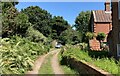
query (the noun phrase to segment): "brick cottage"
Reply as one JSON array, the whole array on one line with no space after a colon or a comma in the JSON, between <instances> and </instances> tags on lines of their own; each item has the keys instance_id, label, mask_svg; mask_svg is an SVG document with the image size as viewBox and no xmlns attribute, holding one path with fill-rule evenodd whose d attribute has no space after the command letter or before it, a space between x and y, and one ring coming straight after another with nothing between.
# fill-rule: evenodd
<instances>
[{"instance_id":1,"label":"brick cottage","mask_svg":"<svg viewBox=\"0 0 120 76\"><path fill-rule=\"evenodd\" d=\"M116 58L120 58L120 0L112 0L111 5L112 3L111 7L112 5L112 22L113 20L112 26L113 24L112 30L109 34L108 37L108 41L110 53L110 55L114 56Z\"/></svg>"},{"instance_id":2,"label":"brick cottage","mask_svg":"<svg viewBox=\"0 0 120 76\"><path fill-rule=\"evenodd\" d=\"M91 17L90 20L90 26L91 32L94 32L96 36L99 32L102 32L106 34L107 36L108 34L110 31L111 29L112 31L112 24L111 15L110 2L105 2L105 10L98 10L92 11ZM93 50L100 50L100 44L98 40L97 41L95 37L94 39L93 39L89 41L90 49ZM105 43L107 41L107 37L106 37L104 41Z\"/></svg>"}]
</instances>

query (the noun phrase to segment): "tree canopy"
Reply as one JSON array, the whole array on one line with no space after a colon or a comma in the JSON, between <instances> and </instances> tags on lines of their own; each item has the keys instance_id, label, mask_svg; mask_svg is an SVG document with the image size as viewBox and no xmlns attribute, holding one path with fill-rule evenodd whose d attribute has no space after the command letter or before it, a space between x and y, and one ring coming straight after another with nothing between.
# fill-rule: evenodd
<instances>
[{"instance_id":1,"label":"tree canopy","mask_svg":"<svg viewBox=\"0 0 120 76\"><path fill-rule=\"evenodd\" d=\"M23 13L19 13L17 17L15 18L16 28L16 34L20 34L20 35L24 36L26 32L29 27L30 25L31 27L31 24L28 20L28 16L27 15Z\"/></svg>"},{"instance_id":2,"label":"tree canopy","mask_svg":"<svg viewBox=\"0 0 120 76\"><path fill-rule=\"evenodd\" d=\"M46 42L47 42L47 38L41 33L37 30L35 30L32 26L30 27L29 27L26 33L26 35L27 39L28 39L35 42L43 42L41 43Z\"/></svg>"},{"instance_id":3,"label":"tree canopy","mask_svg":"<svg viewBox=\"0 0 120 76\"><path fill-rule=\"evenodd\" d=\"M63 43L67 43L74 44L81 42L81 33L75 30L73 30L69 23L61 16L53 16L47 11L43 9L38 6L30 6L24 9L23 9L19 12L15 7L16 4L18 4L17 2L15 3L12 2L7 4L5 3L3 3L3 10L4 8L3 14L4 12L3 17L3 29L2 33L3 37L5 37L14 35L18 34L16 35L20 35L24 37L25 37L34 42L39 42L46 40L46 37L52 39L57 39L63 41Z\"/></svg>"},{"instance_id":4,"label":"tree canopy","mask_svg":"<svg viewBox=\"0 0 120 76\"><path fill-rule=\"evenodd\" d=\"M84 34L87 32L89 32L89 24L91 13L90 11L85 11L87 12L82 11L82 13L81 11L77 17L76 17L75 21L75 25L73 26L77 29L75 30L82 32Z\"/></svg>"},{"instance_id":5,"label":"tree canopy","mask_svg":"<svg viewBox=\"0 0 120 76\"><path fill-rule=\"evenodd\" d=\"M15 17L17 17L18 13L17 9L14 7L13 3L7 2L3 3L2 4L2 19L3 17L2 24L2 37L11 36L9 35L14 35L16 32L16 28Z\"/></svg>"},{"instance_id":6,"label":"tree canopy","mask_svg":"<svg viewBox=\"0 0 120 76\"><path fill-rule=\"evenodd\" d=\"M25 33L29 26L31 25L29 21L28 20L28 16L25 14L18 11L15 7L16 4L17 6L18 2L3 2L2 5L2 19L3 17L2 24L2 37L6 37L16 35L16 34L21 35L25 35Z\"/></svg>"},{"instance_id":7,"label":"tree canopy","mask_svg":"<svg viewBox=\"0 0 120 76\"><path fill-rule=\"evenodd\" d=\"M60 35L59 40L60 38L60 42L61 40L63 44L75 44L80 43L82 38L80 37L82 37L80 32L78 32L72 29L73 28L68 28L67 30L63 31Z\"/></svg>"},{"instance_id":8,"label":"tree canopy","mask_svg":"<svg viewBox=\"0 0 120 76\"><path fill-rule=\"evenodd\" d=\"M58 38L62 32L66 30L66 29L70 27L70 26L67 21L62 18L64 17L58 16L54 16L51 23L52 27L53 32L52 30L52 32L54 36L57 36L54 38Z\"/></svg>"},{"instance_id":9,"label":"tree canopy","mask_svg":"<svg viewBox=\"0 0 120 76\"><path fill-rule=\"evenodd\" d=\"M30 6L24 9L22 9L22 12L26 14L29 18L29 21L32 25L33 23L34 28L35 28L41 32L43 34L48 37L49 36L51 32L51 28L50 24L52 17L52 15L45 10L44 10L38 6Z\"/></svg>"}]
</instances>

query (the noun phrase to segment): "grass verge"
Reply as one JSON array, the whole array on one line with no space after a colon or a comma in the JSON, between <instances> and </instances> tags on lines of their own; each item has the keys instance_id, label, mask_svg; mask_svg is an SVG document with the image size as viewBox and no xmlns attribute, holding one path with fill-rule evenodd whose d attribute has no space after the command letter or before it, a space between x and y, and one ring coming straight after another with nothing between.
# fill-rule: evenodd
<instances>
[{"instance_id":1,"label":"grass verge","mask_svg":"<svg viewBox=\"0 0 120 76\"><path fill-rule=\"evenodd\" d=\"M54 74L53 70L51 66L51 59L53 55L51 54L46 57L44 62L43 62L42 66L39 71L39 74Z\"/></svg>"},{"instance_id":2,"label":"grass verge","mask_svg":"<svg viewBox=\"0 0 120 76\"><path fill-rule=\"evenodd\" d=\"M67 50L65 51L64 49L62 56L62 57L66 56L69 57L74 58L79 61L79 60L83 60L83 61L91 63L100 68L112 74L118 74L119 73L119 69L117 68L120 68L120 66L118 65L120 62L115 60L114 58L103 57L101 58L97 57L99 58L93 58L90 56L89 55L89 54L86 50L86 52L82 50L81 50L78 48L73 46L69 46L65 48Z\"/></svg>"}]
</instances>

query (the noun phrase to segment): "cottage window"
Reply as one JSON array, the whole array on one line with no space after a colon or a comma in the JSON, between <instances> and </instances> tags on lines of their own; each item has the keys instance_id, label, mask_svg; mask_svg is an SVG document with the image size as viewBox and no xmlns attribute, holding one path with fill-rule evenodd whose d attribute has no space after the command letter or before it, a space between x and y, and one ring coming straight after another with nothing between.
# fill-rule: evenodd
<instances>
[{"instance_id":1,"label":"cottage window","mask_svg":"<svg viewBox=\"0 0 120 76\"><path fill-rule=\"evenodd\" d=\"M117 56L120 56L120 44L117 44Z\"/></svg>"},{"instance_id":2,"label":"cottage window","mask_svg":"<svg viewBox=\"0 0 120 76\"><path fill-rule=\"evenodd\" d=\"M120 44L117 44L117 55L120 56ZM118 37L119 35L119 41L120 39L120 31L119 33Z\"/></svg>"},{"instance_id":3,"label":"cottage window","mask_svg":"<svg viewBox=\"0 0 120 76\"><path fill-rule=\"evenodd\" d=\"M120 21L120 0L119 0L118 5L118 9L119 19Z\"/></svg>"}]
</instances>

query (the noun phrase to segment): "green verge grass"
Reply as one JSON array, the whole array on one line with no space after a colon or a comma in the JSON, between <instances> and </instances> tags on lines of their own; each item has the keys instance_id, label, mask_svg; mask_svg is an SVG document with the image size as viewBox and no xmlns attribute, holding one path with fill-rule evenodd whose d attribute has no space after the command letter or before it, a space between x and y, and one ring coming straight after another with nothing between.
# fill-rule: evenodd
<instances>
[{"instance_id":1,"label":"green verge grass","mask_svg":"<svg viewBox=\"0 0 120 76\"><path fill-rule=\"evenodd\" d=\"M73 75L78 74L76 71L65 65L61 65L60 61L62 60L62 57L60 53L58 55L58 59L60 66L66 75L67 74L75 74Z\"/></svg>"},{"instance_id":2,"label":"green verge grass","mask_svg":"<svg viewBox=\"0 0 120 76\"><path fill-rule=\"evenodd\" d=\"M32 70L32 67L34 62L38 56L43 54L49 51L49 48L44 45L45 44L40 43L32 42L25 38L22 38L18 36L14 36L10 38L6 38L0 39L0 44L1 42L2 47L0 47L0 53L1 51L0 58L1 56L0 60L0 64L1 62L0 67L1 69L0 74L23 74L27 72L28 71Z\"/></svg>"},{"instance_id":3,"label":"green verge grass","mask_svg":"<svg viewBox=\"0 0 120 76\"><path fill-rule=\"evenodd\" d=\"M50 55L46 57L44 62L43 63L41 68L40 66L39 73L40 74L54 74L51 64L51 59L53 56L51 53Z\"/></svg>"},{"instance_id":4,"label":"green verge grass","mask_svg":"<svg viewBox=\"0 0 120 76\"><path fill-rule=\"evenodd\" d=\"M118 68L120 68L120 66L117 64L120 63L119 61L117 61L113 58L109 58L105 57L101 58L97 57L99 58L91 58L93 57L89 56L88 51L84 52L86 51L80 50L80 48L72 46L68 46L64 48L65 50L62 49L62 51L64 51L62 55L62 57L66 56L69 57L74 58L79 61L80 60L85 61L91 63L100 68L112 74L118 74L118 70L119 72Z\"/></svg>"}]
</instances>

